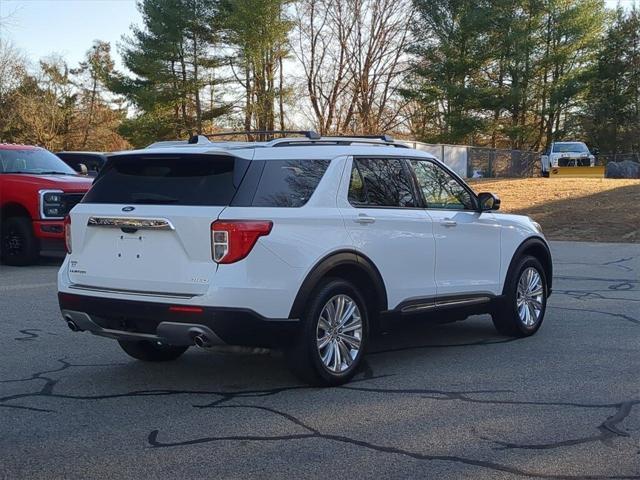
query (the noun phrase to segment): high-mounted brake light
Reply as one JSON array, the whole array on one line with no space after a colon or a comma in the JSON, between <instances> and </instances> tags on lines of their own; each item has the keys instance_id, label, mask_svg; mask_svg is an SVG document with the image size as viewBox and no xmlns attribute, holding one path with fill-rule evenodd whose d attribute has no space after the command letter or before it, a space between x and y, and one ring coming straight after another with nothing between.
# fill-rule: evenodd
<instances>
[{"instance_id":1,"label":"high-mounted brake light","mask_svg":"<svg viewBox=\"0 0 640 480\"><path fill-rule=\"evenodd\" d=\"M227 264L236 262L246 257L251 251L259 237L268 235L271 231L273 224L271 221L254 220L217 220L211 224L212 246L212 257L215 262L222 264Z\"/></svg>"},{"instance_id":2,"label":"high-mounted brake light","mask_svg":"<svg viewBox=\"0 0 640 480\"><path fill-rule=\"evenodd\" d=\"M70 215L67 215L64 220L64 236L66 252L69 254L73 253L72 252L72 248L71 225L71 219Z\"/></svg>"}]
</instances>

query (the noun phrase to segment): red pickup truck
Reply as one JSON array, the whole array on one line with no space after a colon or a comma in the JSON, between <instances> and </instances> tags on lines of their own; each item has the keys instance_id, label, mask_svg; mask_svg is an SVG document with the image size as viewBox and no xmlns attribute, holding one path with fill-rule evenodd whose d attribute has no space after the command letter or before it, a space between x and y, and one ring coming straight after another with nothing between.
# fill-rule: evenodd
<instances>
[{"instance_id":1,"label":"red pickup truck","mask_svg":"<svg viewBox=\"0 0 640 480\"><path fill-rule=\"evenodd\" d=\"M28 265L35 262L42 250L64 250L64 219L67 213L80 201L91 185L92 179L78 175L60 159L45 149L26 145L0 144L0 259L5 263L11 265Z\"/></svg>"}]
</instances>

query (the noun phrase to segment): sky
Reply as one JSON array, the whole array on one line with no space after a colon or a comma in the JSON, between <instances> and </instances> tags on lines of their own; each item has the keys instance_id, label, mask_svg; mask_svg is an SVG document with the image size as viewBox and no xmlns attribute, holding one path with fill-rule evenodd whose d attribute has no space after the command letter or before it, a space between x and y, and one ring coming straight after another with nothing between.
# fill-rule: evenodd
<instances>
[{"instance_id":1,"label":"sky","mask_svg":"<svg viewBox=\"0 0 640 480\"><path fill-rule=\"evenodd\" d=\"M0 0L0 18L3 19L0 26L0 38L8 40L17 48L21 50L34 65L41 58L54 53L62 55L72 67L80 61L95 39L111 42L115 60L119 63L117 52L116 43L121 41L122 35L129 33L131 24L141 24L141 17L136 7L136 0Z\"/></svg>"},{"instance_id":2,"label":"sky","mask_svg":"<svg viewBox=\"0 0 640 480\"><path fill-rule=\"evenodd\" d=\"M136 7L136 0L0 0L0 38L8 40L25 54L32 64L36 64L39 59L54 53L62 55L70 66L76 66L96 38L112 43L112 51L118 67L122 67L116 46L121 40L122 35L128 33L132 24L141 24L141 17ZM634 0L606 0L607 6L614 7L619 3L623 6L630 6Z\"/></svg>"}]
</instances>

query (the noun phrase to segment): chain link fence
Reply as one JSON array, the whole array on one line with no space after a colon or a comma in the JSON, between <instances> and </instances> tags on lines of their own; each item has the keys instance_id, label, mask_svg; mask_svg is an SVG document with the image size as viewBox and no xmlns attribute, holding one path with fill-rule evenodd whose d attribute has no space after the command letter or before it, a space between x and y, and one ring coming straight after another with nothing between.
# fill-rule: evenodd
<instances>
[{"instance_id":1,"label":"chain link fence","mask_svg":"<svg viewBox=\"0 0 640 480\"><path fill-rule=\"evenodd\" d=\"M616 162L631 161L635 162L640 163L640 152L636 153L610 154L600 154L596 157L599 164L604 165L611 162Z\"/></svg>"},{"instance_id":2,"label":"chain link fence","mask_svg":"<svg viewBox=\"0 0 640 480\"><path fill-rule=\"evenodd\" d=\"M496 149L485 147L477 147L457 145L433 144L428 144L416 141L400 141L410 147L429 152L441 160L459 174L471 178L516 178L537 177L541 175L541 152L505 149ZM630 161L640 163L640 153L628 153L626 154L601 154L596 156L596 165L608 165L606 163Z\"/></svg>"}]
</instances>

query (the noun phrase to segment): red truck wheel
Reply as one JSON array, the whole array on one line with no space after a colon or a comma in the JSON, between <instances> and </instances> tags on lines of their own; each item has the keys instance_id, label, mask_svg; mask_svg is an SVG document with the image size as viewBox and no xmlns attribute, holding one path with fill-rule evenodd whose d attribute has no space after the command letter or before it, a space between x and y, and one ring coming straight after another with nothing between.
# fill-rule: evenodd
<instances>
[{"instance_id":1,"label":"red truck wheel","mask_svg":"<svg viewBox=\"0 0 640 480\"><path fill-rule=\"evenodd\" d=\"M10 217L3 221L0 226L0 257L3 263L8 265L21 266L29 265L35 263L38 258L39 254L38 242L33 233L33 228L30 219L22 217Z\"/></svg>"}]
</instances>

